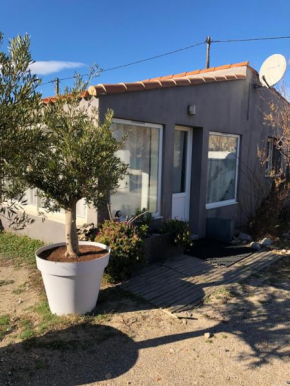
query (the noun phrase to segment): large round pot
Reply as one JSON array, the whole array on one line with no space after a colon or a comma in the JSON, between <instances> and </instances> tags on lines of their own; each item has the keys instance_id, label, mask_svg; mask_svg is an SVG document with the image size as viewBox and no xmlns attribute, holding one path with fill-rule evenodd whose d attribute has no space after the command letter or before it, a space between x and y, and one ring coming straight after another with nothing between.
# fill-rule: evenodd
<instances>
[{"instance_id":1,"label":"large round pot","mask_svg":"<svg viewBox=\"0 0 290 386\"><path fill-rule=\"evenodd\" d=\"M103 275L105 267L109 264L110 248L103 244L94 242L80 241L80 245L93 245L104 249L108 251L106 255L100 258L94 260L77 262L58 262L48 261L38 257L43 251L57 247L65 246L65 243L56 243L41 248L36 251L36 257L37 267L41 272L51 312L58 315L73 314L84 314L93 310L96 305Z\"/></svg>"}]
</instances>

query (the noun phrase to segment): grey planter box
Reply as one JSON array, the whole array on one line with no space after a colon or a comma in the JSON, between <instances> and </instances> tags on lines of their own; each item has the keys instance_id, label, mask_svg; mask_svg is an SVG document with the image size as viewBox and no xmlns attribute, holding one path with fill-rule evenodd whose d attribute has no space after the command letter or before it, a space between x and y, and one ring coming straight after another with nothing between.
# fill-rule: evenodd
<instances>
[{"instance_id":1,"label":"grey planter box","mask_svg":"<svg viewBox=\"0 0 290 386\"><path fill-rule=\"evenodd\" d=\"M183 254L185 248L174 246L172 242L172 233L166 233L164 234L154 234L150 236L144 240L144 246L147 263L151 264L157 262L163 261L167 259L178 255Z\"/></svg>"}]
</instances>

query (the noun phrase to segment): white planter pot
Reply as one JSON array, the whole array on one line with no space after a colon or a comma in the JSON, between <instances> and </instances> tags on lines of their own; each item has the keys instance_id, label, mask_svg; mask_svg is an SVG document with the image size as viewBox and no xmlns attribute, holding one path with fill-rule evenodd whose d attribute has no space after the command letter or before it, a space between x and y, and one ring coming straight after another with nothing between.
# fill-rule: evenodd
<instances>
[{"instance_id":1,"label":"white planter pot","mask_svg":"<svg viewBox=\"0 0 290 386\"><path fill-rule=\"evenodd\" d=\"M42 259L39 256L43 251L57 247L65 246L65 243L58 243L49 245L41 248L36 251L36 257L37 267L41 272L51 312L58 315L75 314L84 314L93 310L96 305L103 275L105 267L109 264L110 248L103 244L94 242L79 241L80 245L91 245L100 247L108 251L105 256L94 260L77 262L55 262Z\"/></svg>"}]
</instances>

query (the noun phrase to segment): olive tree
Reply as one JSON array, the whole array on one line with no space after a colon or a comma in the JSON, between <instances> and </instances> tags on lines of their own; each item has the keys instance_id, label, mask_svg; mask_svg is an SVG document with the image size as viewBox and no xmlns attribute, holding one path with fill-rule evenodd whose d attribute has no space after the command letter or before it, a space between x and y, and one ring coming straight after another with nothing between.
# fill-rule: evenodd
<instances>
[{"instance_id":1,"label":"olive tree","mask_svg":"<svg viewBox=\"0 0 290 386\"><path fill-rule=\"evenodd\" d=\"M32 74L29 68L32 62L30 50L30 40L28 35L22 36L18 36L10 40L7 51L0 51L0 215L7 217L13 223L19 225L25 223L28 219L25 214L16 211L19 207L19 203L24 202L24 192L27 186L24 180L19 179L19 170L18 165L21 165L23 156L28 157L38 148L38 141L40 138L40 132L38 124L40 101L40 95L37 91L40 81L36 75ZM3 36L0 31L0 47L3 43Z\"/></svg>"},{"instance_id":2,"label":"olive tree","mask_svg":"<svg viewBox=\"0 0 290 386\"><path fill-rule=\"evenodd\" d=\"M37 188L42 201L42 206L49 211L58 211L63 208L65 212L65 239L67 247L66 256L76 258L79 254L79 247L76 224L76 210L77 202L84 198L87 204L98 208L107 203L108 194L114 192L118 186L118 182L126 172L127 166L115 154L123 146L123 141L115 139L110 128L111 124L112 112L108 111L104 121L100 122L97 109L93 107L91 101L81 101L89 82L95 71L94 69L86 82L76 74L74 85L71 89L66 89L64 94L57 96L42 106L42 132L39 147L32 157L25 157L22 169L22 178L28 183L31 188Z\"/></svg>"}]
</instances>

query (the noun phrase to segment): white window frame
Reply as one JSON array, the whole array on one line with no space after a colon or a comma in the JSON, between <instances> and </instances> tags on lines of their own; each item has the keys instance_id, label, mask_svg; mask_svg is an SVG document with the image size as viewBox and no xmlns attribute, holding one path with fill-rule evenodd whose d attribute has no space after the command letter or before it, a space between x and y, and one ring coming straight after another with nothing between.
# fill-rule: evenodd
<instances>
[{"instance_id":1,"label":"white window frame","mask_svg":"<svg viewBox=\"0 0 290 386\"><path fill-rule=\"evenodd\" d=\"M40 197L36 194L36 205L33 205L29 203L27 205L23 205L23 210L29 214L36 216L39 216L41 212L44 212L47 219L50 220L63 223L65 222L65 214L62 212L46 212L46 210L42 207L41 206L41 201ZM88 222L88 206L86 205L85 217L77 215L77 221L80 225L81 224ZM33 190L36 189L35 187Z\"/></svg>"},{"instance_id":2,"label":"white window frame","mask_svg":"<svg viewBox=\"0 0 290 386\"><path fill-rule=\"evenodd\" d=\"M192 156L193 134L193 128L184 126L178 125L175 126L175 131L180 131L187 132L188 134L186 145L186 173L185 180L186 178L185 188L185 192L179 193L172 193L172 199L181 197L185 197L185 215L186 213L185 221L188 221L190 216L190 207L191 185L192 163Z\"/></svg>"},{"instance_id":3,"label":"white window frame","mask_svg":"<svg viewBox=\"0 0 290 386\"><path fill-rule=\"evenodd\" d=\"M208 136L213 135L217 135L225 137L232 137L237 138L237 154L236 171L235 190L235 194L234 198L229 200L221 201L210 203L206 203L206 209L212 209L225 206L234 205L238 203L237 200L238 180L239 161L240 157L240 135L223 133L219 132L214 132L210 131ZM207 156L208 158L208 153Z\"/></svg>"},{"instance_id":4,"label":"white window frame","mask_svg":"<svg viewBox=\"0 0 290 386\"><path fill-rule=\"evenodd\" d=\"M144 122L129 120L116 118L112 118L112 123L121 124L144 127L152 128L156 128L159 129L159 145L158 152L159 150L158 163L158 178L157 199L157 211L151 214L154 218L158 218L162 217L161 214L161 201L162 179L162 170L163 148L163 126L159 124L156 124Z\"/></svg>"}]
</instances>

